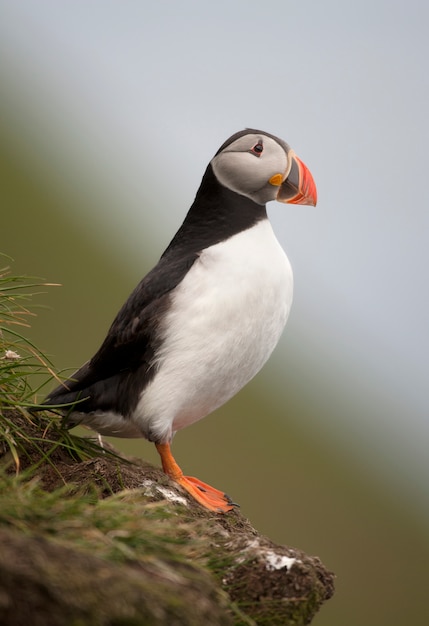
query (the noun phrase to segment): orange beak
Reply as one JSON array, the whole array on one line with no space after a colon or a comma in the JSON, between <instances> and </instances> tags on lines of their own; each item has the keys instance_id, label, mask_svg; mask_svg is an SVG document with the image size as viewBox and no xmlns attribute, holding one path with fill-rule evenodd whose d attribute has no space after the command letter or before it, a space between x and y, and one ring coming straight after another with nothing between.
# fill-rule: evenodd
<instances>
[{"instance_id":1,"label":"orange beak","mask_svg":"<svg viewBox=\"0 0 429 626\"><path fill-rule=\"evenodd\" d=\"M291 161L291 166L289 172L280 187L277 196L277 201L286 203L315 206L317 202L317 189L313 178L308 168L291 150L288 155Z\"/></svg>"}]
</instances>

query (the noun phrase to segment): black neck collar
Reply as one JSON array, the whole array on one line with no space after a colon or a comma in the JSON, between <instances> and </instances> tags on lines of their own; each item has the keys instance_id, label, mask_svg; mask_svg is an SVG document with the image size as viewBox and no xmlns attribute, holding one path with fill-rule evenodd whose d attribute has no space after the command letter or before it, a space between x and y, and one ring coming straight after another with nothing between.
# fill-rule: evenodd
<instances>
[{"instance_id":1,"label":"black neck collar","mask_svg":"<svg viewBox=\"0 0 429 626\"><path fill-rule=\"evenodd\" d=\"M214 174L211 164L209 164L203 178L193 203L182 225L165 251L163 256L168 253L182 251L186 253L197 253L210 246L225 240L238 233L248 229L261 220L267 218L266 206L257 204L252 200L228 189L221 185Z\"/></svg>"}]
</instances>

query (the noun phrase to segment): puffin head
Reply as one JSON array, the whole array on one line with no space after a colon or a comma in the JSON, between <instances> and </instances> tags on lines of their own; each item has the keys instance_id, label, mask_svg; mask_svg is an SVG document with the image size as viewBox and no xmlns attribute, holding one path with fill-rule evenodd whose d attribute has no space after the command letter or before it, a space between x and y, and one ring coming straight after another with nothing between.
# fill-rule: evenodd
<instances>
[{"instance_id":1,"label":"puffin head","mask_svg":"<svg viewBox=\"0 0 429 626\"><path fill-rule=\"evenodd\" d=\"M214 173L219 182L225 187L239 194L249 198L258 204L263 205L270 201L275 200L286 203L308 205L315 206L317 201L317 191L312 175L306 166L296 155L286 142L268 133L253 129L246 129L231 136L220 148L212 160L211 165Z\"/></svg>"}]
</instances>

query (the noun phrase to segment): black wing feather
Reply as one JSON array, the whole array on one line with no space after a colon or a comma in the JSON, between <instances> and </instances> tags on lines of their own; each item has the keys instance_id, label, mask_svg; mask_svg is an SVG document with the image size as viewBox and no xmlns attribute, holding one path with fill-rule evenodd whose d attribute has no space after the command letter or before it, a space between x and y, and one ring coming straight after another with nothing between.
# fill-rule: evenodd
<instances>
[{"instance_id":1,"label":"black wing feather","mask_svg":"<svg viewBox=\"0 0 429 626\"><path fill-rule=\"evenodd\" d=\"M44 401L44 406L77 402L75 409L83 412L100 411L114 411L126 416L134 409L140 393L155 372L152 366L155 353L161 339L159 330L162 318L170 303L171 293L182 280L199 255L193 252L180 257L164 254L157 265L142 279L118 313L97 353L67 380L52 391Z\"/></svg>"}]
</instances>

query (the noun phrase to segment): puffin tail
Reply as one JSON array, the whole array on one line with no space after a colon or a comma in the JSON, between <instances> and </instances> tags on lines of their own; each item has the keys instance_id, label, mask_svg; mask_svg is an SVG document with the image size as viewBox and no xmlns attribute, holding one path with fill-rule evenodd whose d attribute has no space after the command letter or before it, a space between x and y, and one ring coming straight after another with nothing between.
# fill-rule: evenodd
<instances>
[{"instance_id":1,"label":"puffin tail","mask_svg":"<svg viewBox=\"0 0 429 626\"><path fill-rule=\"evenodd\" d=\"M88 363L86 363L68 379L61 383L49 393L41 403L31 408L31 412L35 412L47 409L50 407L57 409L62 413L66 414L75 411L83 410L83 406L88 398L87 387Z\"/></svg>"}]
</instances>

